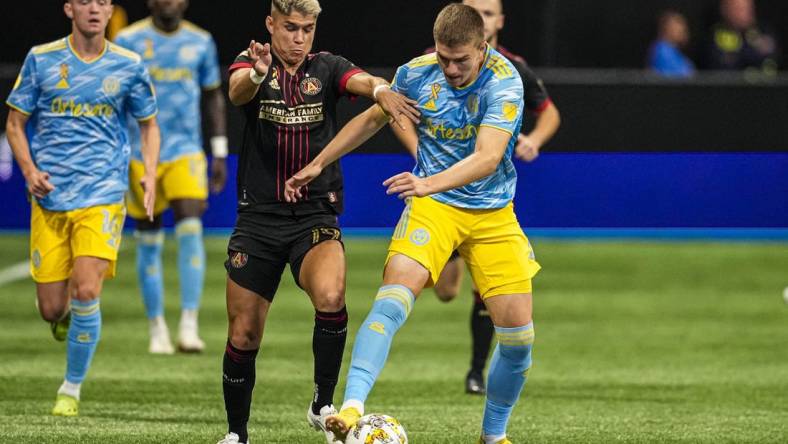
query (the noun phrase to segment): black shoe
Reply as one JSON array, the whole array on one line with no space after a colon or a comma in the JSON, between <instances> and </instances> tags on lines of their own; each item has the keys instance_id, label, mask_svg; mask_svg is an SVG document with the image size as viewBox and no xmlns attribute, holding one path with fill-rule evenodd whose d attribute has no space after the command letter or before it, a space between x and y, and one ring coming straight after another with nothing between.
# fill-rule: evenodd
<instances>
[{"instance_id":1,"label":"black shoe","mask_svg":"<svg viewBox=\"0 0 788 444\"><path fill-rule=\"evenodd\" d=\"M465 384L465 391L467 394L482 395L486 394L485 382L482 374L470 370L466 377Z\"/></svg>"}]
</instances>

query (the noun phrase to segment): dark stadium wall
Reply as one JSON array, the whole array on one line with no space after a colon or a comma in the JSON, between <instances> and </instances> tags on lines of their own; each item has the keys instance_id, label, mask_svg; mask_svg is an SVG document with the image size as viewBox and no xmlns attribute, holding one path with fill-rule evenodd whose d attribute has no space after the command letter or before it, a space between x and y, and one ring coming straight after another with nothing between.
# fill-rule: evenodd
<instances>
[{"instance_id":1,"label":"dark stadium wall","mask_svg":"<svg viewBox=\"0 0 788 444\"><path fill-rule=\"evenodd\" d=\"M501 42L511 50L524 56L535 66L592 67L642 67L649 41L654 37L655 18L659 11L669 7L680 10L688 16L693 32L693 52L697 52L705 39L708 27L716 20L718 0L651 0L647 2L627 0L504 0L507 24L500 36ZM395 66L417 55L426 47L431 45L431 27L436 14L447 0L427 0L392 3L388 1L351 0L333 1L323 0L324 11L319 23L316 47L343 55L361 66ZM187 17L213 33L217 41L223 63L227 64L253 38L264 39L266 32L262 21L270 8L267 0L234 0L222 3L205 0L192 0ZM58 2L39 2L6 2L0 15L0 26L3 44L0 48L0 63L20 63L30 46L60 37L71 30ZM780 31L784 62L788 62L788 2L781 0L758 0L759 15ZM116 4L126 9L130 20L136 20L148 14L144 0L115 0Z\"/></svg>"}]
</instances>

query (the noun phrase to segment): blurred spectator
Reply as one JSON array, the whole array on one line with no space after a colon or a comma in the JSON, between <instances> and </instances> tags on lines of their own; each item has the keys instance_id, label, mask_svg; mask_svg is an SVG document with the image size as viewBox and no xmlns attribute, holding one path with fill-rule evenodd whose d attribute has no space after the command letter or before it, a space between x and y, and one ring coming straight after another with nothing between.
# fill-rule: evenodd
<instances>
[{"instance_id":1,"label":"blurred spectator","mask_svg":"<svg viewBox=\"0 0 788 444\"><path fill-rule=\"evenodd\" d=\"M778 47L775 34L765 26L758 24L756 16L754 0L720 0L720 11L721 21L713 27L708 53L708 68L723 70L740 70L750 68L755 68L767 71L776 71L778 64Z\"/></svg>"},{"instance_id":2,"label":"blurred spectator","mask_svg":"<svg viewBox=\"0 0 788 444\"><path fill-rule=\"evenodd\" d=\"M668 10L659 15L658 22L658 33L657 38L651 47L648 59L648 67L659 74L670 77L691 77L695 72L694 63L681 51L688 45L690 38L689 29L685 17L680 13Z\"/></svg>"}]
</instances>

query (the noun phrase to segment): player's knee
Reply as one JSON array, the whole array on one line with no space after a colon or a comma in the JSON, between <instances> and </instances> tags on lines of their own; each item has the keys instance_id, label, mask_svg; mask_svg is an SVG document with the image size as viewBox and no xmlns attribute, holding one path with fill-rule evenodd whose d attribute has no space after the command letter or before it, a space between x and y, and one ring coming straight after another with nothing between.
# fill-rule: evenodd
<instances>
[{"instance_id":1,"label":"player's knee","mask_svg":"<svg viewBox=\"0 0 788 444\"><path fill-rule=\"evenodd\" d=\"M80 280L73 283L73 290L72 297L83 302L88 302L97 299L99 296L101 286L99 282L95 282L88 280Z\"/></svg>"},{"instance_id":2,"label":"player's knee","mask_svg":"<svg viewBox=\"0 0 788 444\"><path fill-rule=\"evenodd\" d=\"M259 348L262 336L262 328L254 322L248 319L242 319L237 318L231 319L230 330L230 342L237 348L247 350Z\"/></svg>"},{"instance_id":3,"label":"player's knee","mask_svg":"<svg viewBox=\"0 0 788 444\"><path fill-rule=\"evenodd\" d=\"M345 300L344 289L337 288L333 289L329 289L322 291L320 295L315 295L314 302L315 309L322 312L327 312L331 313L339 311L345 306Z\"/></svg>"},{"instance_id":4,"label":"player's knee","mask_svg":"<svg viewBox=\"0 0 788 444\"><path fill-rule=\"evenodd\" d=\"M437 286L437 284L434 288L437 298L442 302L448 303L455 299L459 293L458 289L451 287Z\"/></svg>"},{"instance_id":5,"label":"player's knee","mask_svg":"<svg viewBox=\"0 0 788 444\"><path fill-rule=\"evenodd\" d=\"M39 303L38 306L39 312L43 320L47 322L56 322L63 318L66 311L66 307L60 305L45 303Z\"/></svg>"}]
</instances>

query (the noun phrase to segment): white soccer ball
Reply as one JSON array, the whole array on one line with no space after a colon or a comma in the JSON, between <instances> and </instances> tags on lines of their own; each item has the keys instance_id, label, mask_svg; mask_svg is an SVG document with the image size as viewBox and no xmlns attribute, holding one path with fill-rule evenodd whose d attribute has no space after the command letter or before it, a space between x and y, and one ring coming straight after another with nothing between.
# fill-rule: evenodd
<instances>
[{"instance_id":1,"label":"white soccer ball","mask_svg":"<svg viewBox=\"0 0 788 444\"><path fill-rule=\"evenodd\" d=\"M398 420L390 416L381 414L369 414L360 418L357 424L348 433L345 444L407 444L408 440L405 430Z\"/></svg>"}]
</instances>

